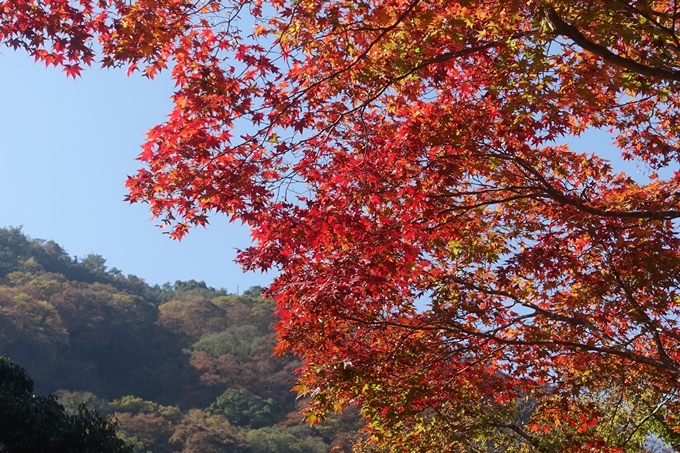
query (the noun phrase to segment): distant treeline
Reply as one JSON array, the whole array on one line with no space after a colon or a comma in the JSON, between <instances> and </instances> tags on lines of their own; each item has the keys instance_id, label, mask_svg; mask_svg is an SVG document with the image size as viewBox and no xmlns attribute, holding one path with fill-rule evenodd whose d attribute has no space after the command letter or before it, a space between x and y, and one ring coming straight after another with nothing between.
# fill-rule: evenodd
<instances>
[{"instance_id":1,"label":"distant treeline","mask_svg":"<svg viewBox=\"0 0 680 453\"><path fill-rule=\"evenodd\" d=\"M299 362L296 358L273 356L275 314L273 302L261 297L261 288L254 287L237 296L196 281L150 286L138 277L107 268L105 259L96 254L74 259L57 243L29 238L18 228L0 229L0 355L6 355L25 369L34 381L36 394L55 394L68 411L75 412L82 401L105 414L113 414L120 422L119 436L139 452L167 453L313 453L350 451L361 423L356 409L348 411L312 428L303 423L299 410L302 404L291 391Z\"/></svg>"}]
</instances>

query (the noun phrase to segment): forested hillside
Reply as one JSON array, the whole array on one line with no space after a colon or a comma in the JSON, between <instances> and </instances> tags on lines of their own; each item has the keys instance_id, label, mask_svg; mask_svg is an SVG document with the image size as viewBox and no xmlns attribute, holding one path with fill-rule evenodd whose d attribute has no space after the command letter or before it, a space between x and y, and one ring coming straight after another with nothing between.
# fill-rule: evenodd
<instances>
[{"instance_id":1,"label":"forested hillside","mask_svg":"<svg viewBox=\"0 0 680 453\"><path fill-rule=\"evenodd\" d=\"M81 401L105 414L112 414L120 423L119 436L140 452L233 453L316 453L347 450L358 437L359 418L355 410L348 410L311 429L297 412L304 402L294 399L294 370L301 364L293 357L273 357L275 315L273 302L261 297L260 288L252 288L237 296L196 281L150 286L138 277L107 268L103 257L94 254L80 259L72 257L56 242L31 239L16 228L0 229L0 353L25 368L35 383L37 395L55 393L68 411L75 411Z\"/></svg>"}]
</instances>

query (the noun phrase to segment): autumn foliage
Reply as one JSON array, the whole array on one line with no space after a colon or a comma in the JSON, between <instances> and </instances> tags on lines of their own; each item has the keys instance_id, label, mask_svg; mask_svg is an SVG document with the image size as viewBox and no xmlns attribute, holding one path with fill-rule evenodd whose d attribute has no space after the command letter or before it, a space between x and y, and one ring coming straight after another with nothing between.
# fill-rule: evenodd
<instances>
[{"instance_id":1,"label":"autumn foliage","mask_svg":"<svg viewBox=\"0 0 680 453\"><path fill-rule=\"evenodd\" d=\"M291 392L299 362L294 356L272 356L275 340L273 302L261 297L261 287L250 288L238 296L193 280L150 286L140 278L106 266L106 260L97 254L78 259L70 256L55 242L28 238L18 228L0 229L0 429L2 453L78 453L90 446L90 452L122 452L115 440L115 434L137 453L330 453L350 453L352 443L363 436L356 431L363 425L356 406L327 418L323 423L310 427L299 413L306 403ZM4 354L24 366L36 385L24 385L17 366L3 359ZM86 403L90 411L81 410L80 403Z\"/></svg>"},{"instance_id":2,"label":"autumn foliage","mask_svg":"<svg viewBox=\"0 0 680 453\"><path fill-rule=\"evenodd\" d=\"M16 0L0 2L0 36L2 41L74 76L92 62L138 70L150 77L167 68L175 81L174 107L166 122L150 130L140 158L145 167L128 180L131 202L146 202L177 239L217 211L249 224L256 244L239 255L245 268L281 270L270 290L278 302L280 350L288 348L305 357L297 391L314 397L310 420L354 402L362 406L374 441L398 451L638 451L651 433L673 443L678 429L680 358L679 306L680 244L677 232L680 175L677 171L680 122L678 5L672 0L527 0L485 1L459 0L298 0L159 0L119 1ZM561 144L591 128L610 132L621 156L636 163L646 176L636 179L613 170L600 148L580 154Z\"/></svg>"}]
</instances>

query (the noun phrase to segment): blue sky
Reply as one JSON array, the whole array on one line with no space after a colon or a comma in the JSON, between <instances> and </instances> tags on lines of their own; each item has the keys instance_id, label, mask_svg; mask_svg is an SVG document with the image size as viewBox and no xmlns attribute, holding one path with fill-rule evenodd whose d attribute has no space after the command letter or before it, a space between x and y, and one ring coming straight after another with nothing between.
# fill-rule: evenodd
<instances>
[{"instance_id":1,"label":"blue sky","mask_svg":"<svg viewBox=\"0 0 680 453\"><path fill-rule=\"evenodd\" d=\"M22 226L24 233L34 238L55 240L72 255L82 256L95 252L107 259L107 265L138 276L153 284L169 281L194 279L235 292L256 285L266 286L273 276L253 273L243 274L234 261L236 250L250 244L249 231L238 224L229 224L224 217L214 217L208 229L195 229L181 243L171 240L156 227L144 205L130 205L122 200L125 196L124 179L141 165L135 160L147 129L163 121L170 109L173 84L165 74L152 81L139 76L127 78L123 70L87 70L78 80L67 79L61 71L33 63L33 58L2 47L0 51L0 186L0 227Z\"/></svg>"}]
</instances>

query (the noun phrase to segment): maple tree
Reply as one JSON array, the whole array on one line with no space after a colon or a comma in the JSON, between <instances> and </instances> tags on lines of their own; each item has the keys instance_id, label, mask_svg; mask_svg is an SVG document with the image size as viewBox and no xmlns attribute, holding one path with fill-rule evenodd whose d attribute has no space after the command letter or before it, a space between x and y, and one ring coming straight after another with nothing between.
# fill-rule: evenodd
<instances>
[{"instance_id":1,"label":"maple tree","mask_svg":"<svg viewBox=\"0 0 680 453\"><path fill-rule=\"evenodd\" d=\"M516 0L483 2L471 0L136 0L16 0L0 2L0 39L75 77L97 58L104 67L123 66L151 77L168 68L177 85L168 121L151 129L139 158L146 166L127 181L130 201L145 202L178 239L217 211L249 224L256 244L238 256L245 268L281 270L269 290L278 303L280 347L305 356L297 390L312 397L309 420L349 404L360 404L373 440L397 451L472 451L504 447L505 451L622 451L640 449L647 432L672 440L680 425L677 416L680 366L678 216L679 63L678 6L671 0ZM644 181L614 171L601 150L584 154L555 143L590 129L609 130L622 156L649 171ZM615 418L601 402L616 397L629 416L629 435L612 435Z\"/></svg>"}]
</instances>

